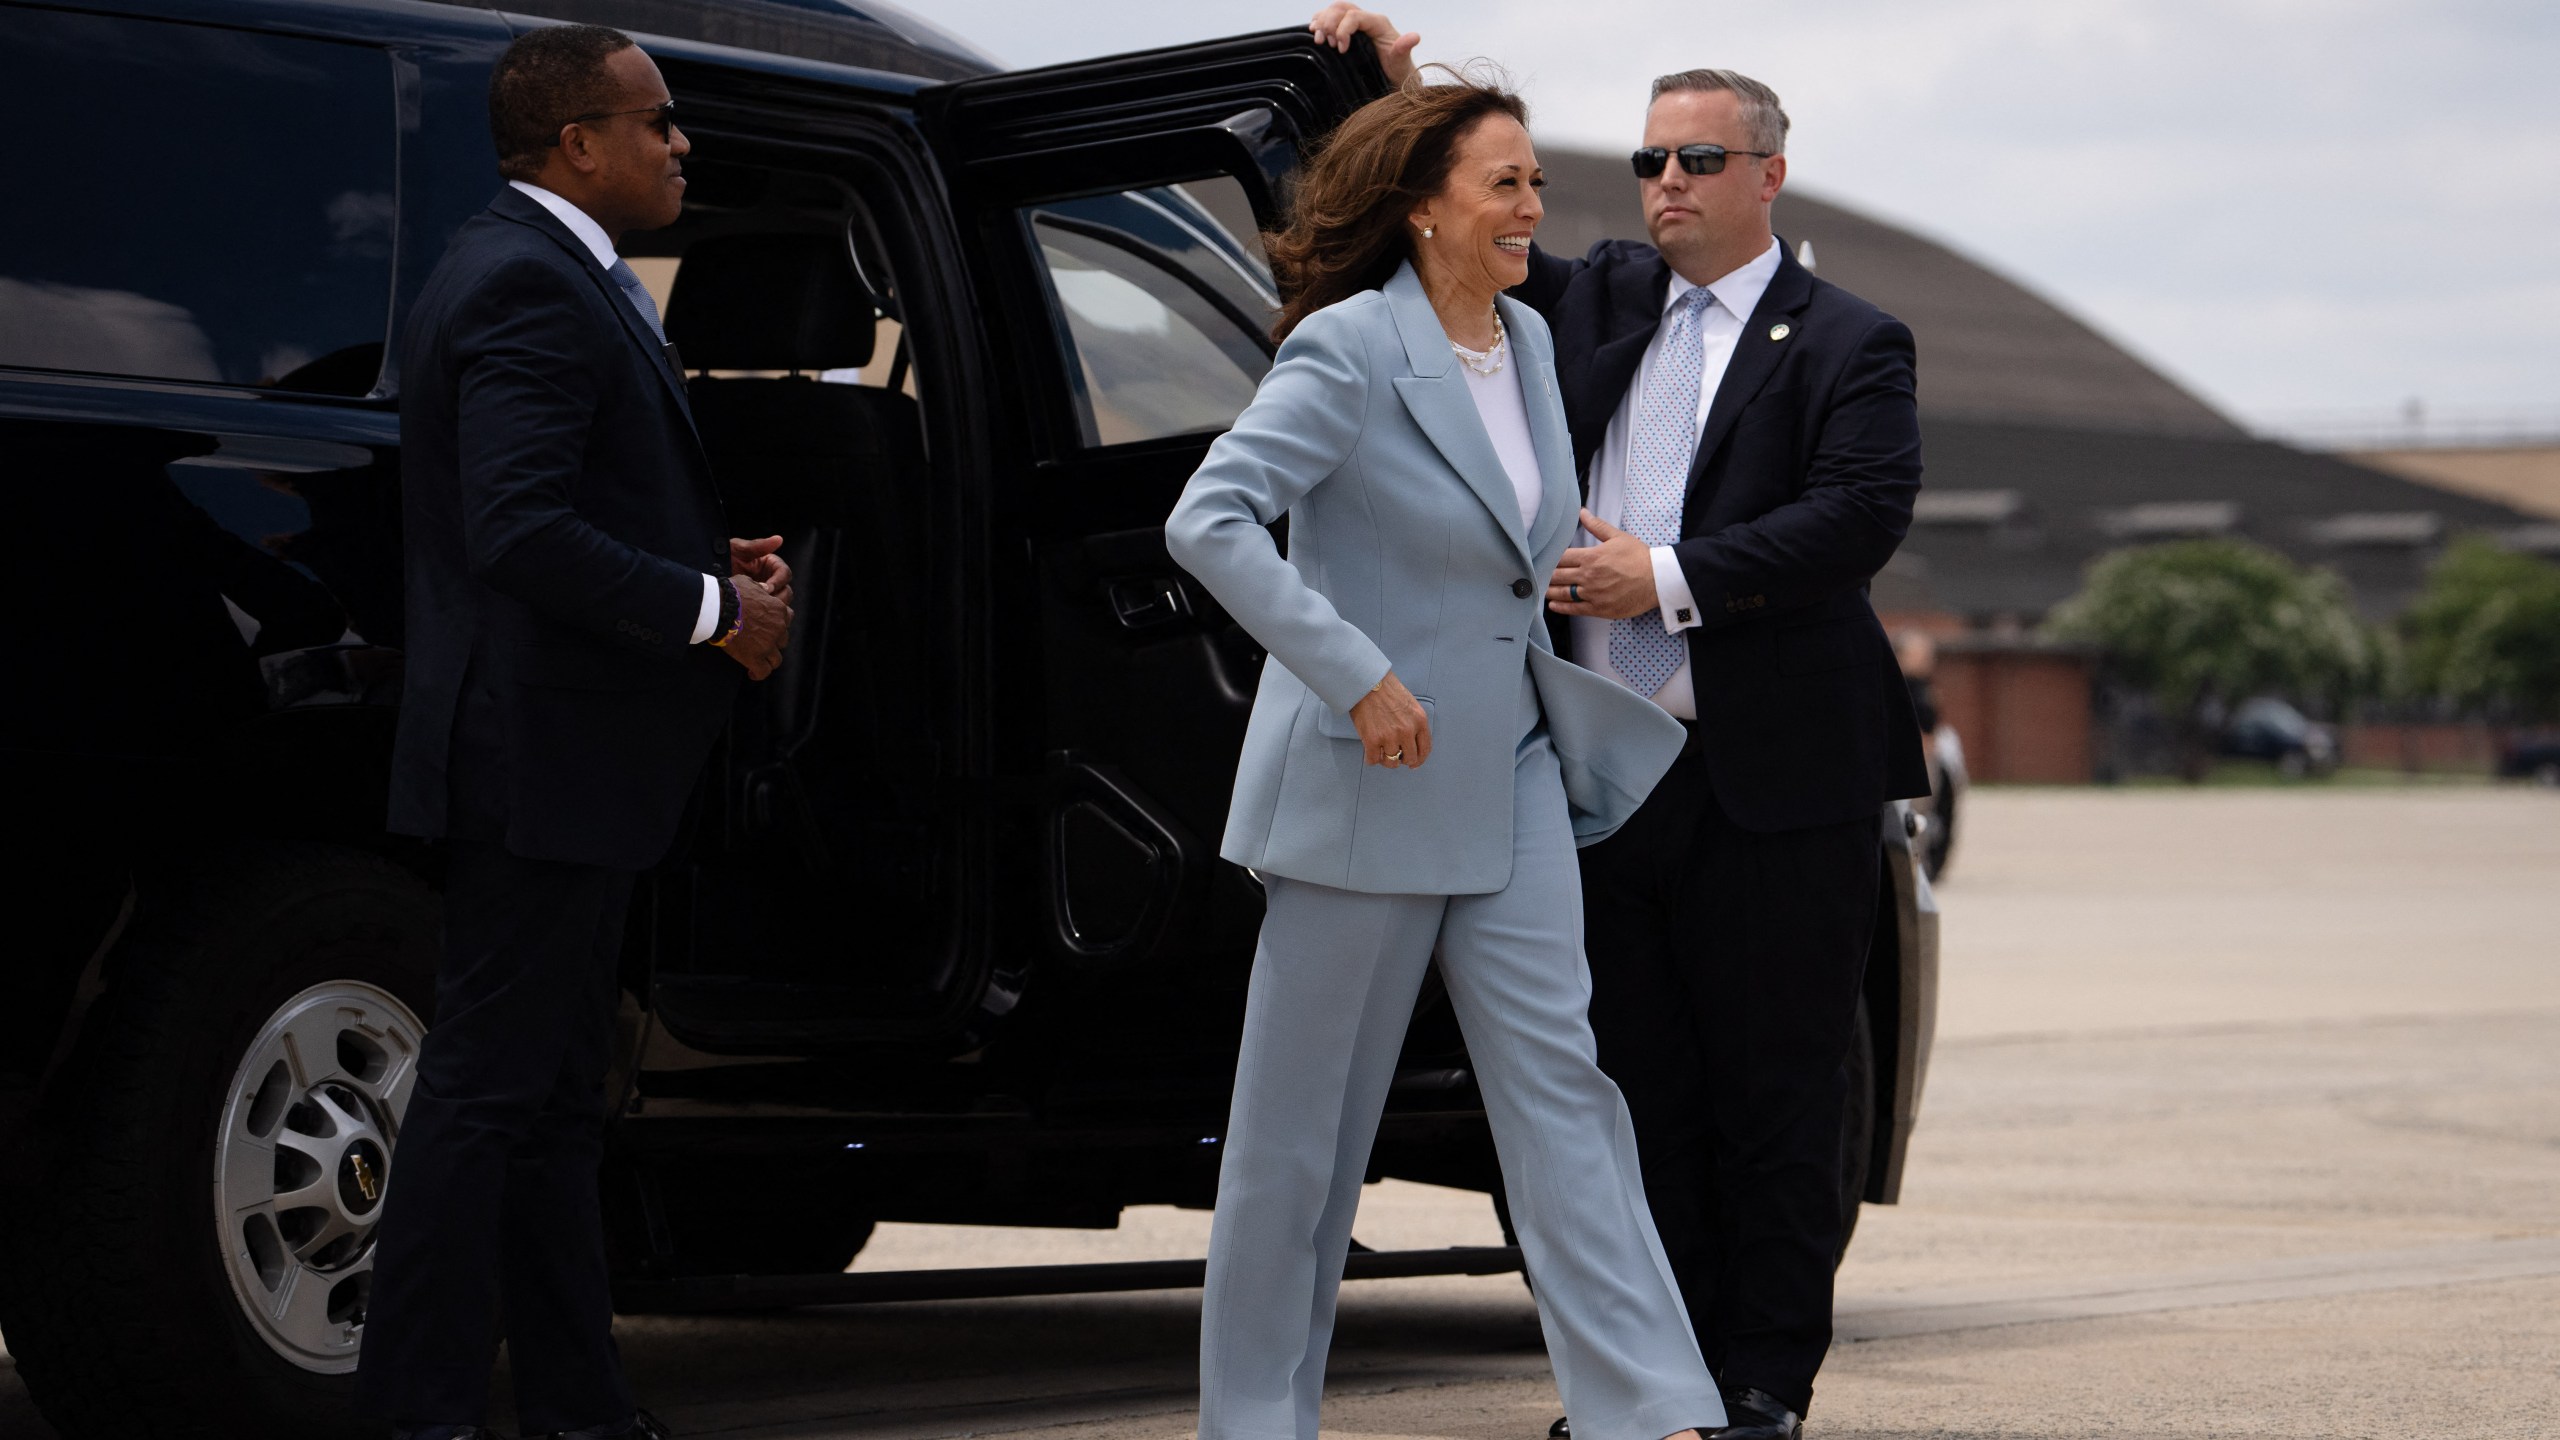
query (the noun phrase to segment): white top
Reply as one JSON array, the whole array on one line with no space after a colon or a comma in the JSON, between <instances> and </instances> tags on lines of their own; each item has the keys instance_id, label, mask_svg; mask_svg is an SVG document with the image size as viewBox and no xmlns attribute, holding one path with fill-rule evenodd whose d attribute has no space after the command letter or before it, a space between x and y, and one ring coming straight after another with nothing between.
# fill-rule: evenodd
<instances>
[{"instance_id":1,"label":"white top","mask_svg":"<svg viewBox=\"0 0 2560 1440\"><path fill-rule=\"evenodd\" d=\"M1525 533L1532 525L1543 500L1543 481L1529 424L1517 363L1507 363L1493 375L1484 375L1461 363L1477 411L1515 491Z\"/></svg>"},{"instance_id":2,"label":"white top","mask_svg":"<svg viewBox=\"0 0 2560 1440\"><path fill-rule=\"evenodd\" d=\"M548 190L523 181L509 181L511 186L539 203L590 250L599 265L609 271L621 260L608 235L594 219L572 202ZM707 573L703 577L702 601L689 643L701 644L710 639L719 619L719 579Z\"/></svg>"},{"instance_id":3,"label":"white top","mask_svg":"<svg viewBox=\"0 0 2560 1440\"><path fill-rule=\"evenodd\" d=\"M1698 318L1703 347L1700 393L1693 430L1700 433L1746 322L1779 269L1781 252L1775 237L1758 257L1706 286L1714 298ZM1629 441L1636 425L1636 412L1668 327L1658 326L1594 457L1587 508L1611 526L1622 525ZM1699 624L1702 619L1672 546L1659 545L1650 550L1664 625L1673 634ZM1575 659L1587 667L1623 682L1608 659L1608 619L1576 617L1571 620ZM1692 668L1687 658L1652 698L1667 712L1681 719L1697 718ZM1675 272L1671 275L1663 311L1696 286ZM1585 533L1580 544L1596 543Z\"/></svg>"}]
</instances>

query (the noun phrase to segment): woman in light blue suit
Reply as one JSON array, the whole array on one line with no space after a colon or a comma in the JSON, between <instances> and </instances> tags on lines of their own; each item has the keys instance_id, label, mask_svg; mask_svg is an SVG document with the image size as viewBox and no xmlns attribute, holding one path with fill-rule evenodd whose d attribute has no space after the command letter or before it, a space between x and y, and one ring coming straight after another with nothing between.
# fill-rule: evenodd
<instances>
[{"instance_id":1,"label":"woman in light blue suit","mask_svg":"<svg viewBox=\"0 0 2560 1440\"><path fill-rule=\"evenodd\" d=\"M1575 529L1579 495L1544 322L1500 293L1524 277L1540 182L1519 99L1498 88L1463 83L1403 88L1352 115L1300 178L1292 226L1270 246L1286 295L1278 358L1254 402L1210 452L1167 523L1172 553L1269 652L1243 750L1222 855L1262 876L1269 904L1251 984L1204 1295L1201 1440L1314 1440L1335 1299L1366 1163L1415 997L1435 950L1476 1070L1559 1384L1579 1440L1658 1440L1725 1419L1649 1217L1625 1103L1594 1062L1575 846L1612 832L1646 795L1682 745L1683 730L1646 700L1551 653L1542 607L1548 576ZM1288 516L1286 559L1266 527Z\"/></svg>"}]
</instances>

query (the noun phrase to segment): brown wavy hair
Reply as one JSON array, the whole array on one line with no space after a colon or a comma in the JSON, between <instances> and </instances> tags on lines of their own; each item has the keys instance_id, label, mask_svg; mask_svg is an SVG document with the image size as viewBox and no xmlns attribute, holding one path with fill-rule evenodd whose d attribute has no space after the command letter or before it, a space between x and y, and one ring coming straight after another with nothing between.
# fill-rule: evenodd
<instances>
[{"instance_id":1,"label":"brown wavy hair","mask_svg":"<svg viewBox=\"0 0 2560 1440\"><path fill-rule=\"evenodd\" d=\"M1263 238L1283 304L1271 332L1280 341L1311 313L1365 290L1383 286L1412 253L1411 210L1446 185L1460 142L1480 120L1499 113L1527 125L1526 102L1499 81L1450 70L1448 83L1412 82L1363 106L1345 119L1297 176L1286 227Z\"/></svg>"}]
</instances>

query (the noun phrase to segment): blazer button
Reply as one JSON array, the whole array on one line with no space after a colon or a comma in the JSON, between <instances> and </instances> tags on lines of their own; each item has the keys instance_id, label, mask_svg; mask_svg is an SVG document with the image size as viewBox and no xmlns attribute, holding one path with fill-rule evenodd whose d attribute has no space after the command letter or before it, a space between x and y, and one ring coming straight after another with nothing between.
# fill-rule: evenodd
<instances>
[{"instance_id":1,"label":"blazer button","mask_svg":"<svg viewBox=\"0 0 2560 1440\"><path fill-rule=\"evenodd\" d=\"M1514 580L1510 588L1516 598L1528 598L1533 592L1532 582L1525 577Z\"/></svg>"}]
</instances>

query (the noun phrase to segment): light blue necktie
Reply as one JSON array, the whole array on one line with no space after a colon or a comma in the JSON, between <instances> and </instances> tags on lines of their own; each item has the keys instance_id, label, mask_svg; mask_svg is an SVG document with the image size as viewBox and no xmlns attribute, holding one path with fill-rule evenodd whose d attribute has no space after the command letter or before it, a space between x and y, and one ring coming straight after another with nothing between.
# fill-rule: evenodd
<instances>
[{"instance_id":1,"label":"light blue necktie","mask_svg":"<svg viewBox=\"0 0 2560 1440\"><path fill-rule=\"evenodd\" d=\"M1703 314L1715 297L1703 286L1689 289L1674 304L1664 323L1663 343L1643 386L1629 443L1620 528L1651 546L1674 544L1679 539L1686 489L1701 431L1698 411L1703 371ZM1608 650L1611 665L1629 687L1646 696L1656 695L1686 657L1685 636L1664 631L1659 608L1611 622Z\"/></svg>"},{"instance_id":2,"label":"light blue necktie","mask_svg":"<svg viewBox=\"0 0 2560 1440\"><path fill-rule=\"evenodd\" d=\"M639 278L626 261L617 258L607 272L622 290L626 299L643 319L662 346L666 343L666 337L657 308Z\"/></svg>"}]
</instances>

